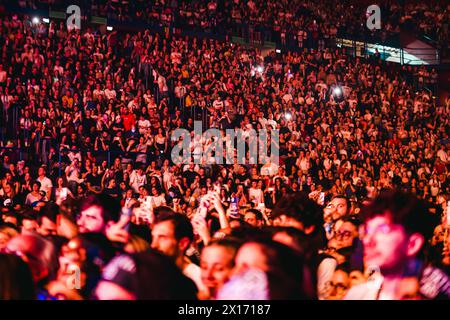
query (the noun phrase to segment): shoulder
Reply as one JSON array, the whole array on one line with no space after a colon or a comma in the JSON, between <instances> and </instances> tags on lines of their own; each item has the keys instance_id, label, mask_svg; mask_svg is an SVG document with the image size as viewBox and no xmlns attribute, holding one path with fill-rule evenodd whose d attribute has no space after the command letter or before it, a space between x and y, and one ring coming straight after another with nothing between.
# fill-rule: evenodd
<instances>
[{"instance_id":1,"label":"shoulder","mask_svg":"<svg viewBox=\"0 0 450 320\"><path fill-rule=\"evenodd\" d=\"M186 276L190 276L200 274L201 270L199 266L193 263L189 263L184 269L183 272Z\"/></svg>"},{"instance_id":2,"label":"shoulder","mask_svg":"<svg viewBox=\"0 0 450 320\"><path fill-rule=\"evenodd\" d=\"M352 287L347 293L344 297L343 300L375 300L376 298L377 289L379 289L375 286L369 284L371 283L366 282L365 283L359 284Z\"/></svg>"},{"instance_id":3,"label":"shoulder","mask_svg":"<svg viewBox=\"0 0 450 320\"><path fill-rule=\"evenodd\" d=\"M429 266L424 269L420 282L420 292L425 296L430 299L441 297L445 297L446 299L450 299L450 280L446 273L439 269L434 267Z\"/></svg>"}]
</instances>

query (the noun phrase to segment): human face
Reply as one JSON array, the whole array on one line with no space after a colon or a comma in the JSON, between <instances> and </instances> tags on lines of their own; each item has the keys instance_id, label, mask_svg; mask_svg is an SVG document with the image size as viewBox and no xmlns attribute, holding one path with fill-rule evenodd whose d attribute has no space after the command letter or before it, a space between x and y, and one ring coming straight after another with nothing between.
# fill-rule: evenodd
<instances>
[{"instance_id":1,"label":"human face","mask_svg":"<svg viewBox=\"0 0 450 320\"><path fill-rule=\"evenodd\" d=\"M40 226L38 230L38 232L43 236L54 235L58 232L57 231L56 223L55 223L46 217L42 217L41 225Z\"/></svg>"},{"instance_id":2,"label":"human face","mask_svg":"<svg viewBox=\"0 0 450 320\"><path fill-rule=\"evenodd\" d=\"M235 273L239 273L245 270L250 268L254 268L259 269L263 271L268 271L269 268L266 256L264 254L261 247L255 243L247 243L240 248L236 256L235 261L235 267L233 271Z\"/></svg>"},{"instance_id":3,"label":"human face","mask_svg":"<svg viewBox=\"0 0 450 320\"><path fill-rule=\"evenodd\" d=\"M338 249L344 248L352 246L353 242L354 239L358 236L358 232L357 231L356 226L349 222L344 222L341 224L339 224L337 228L335 233L335 237Z\"/></svg>"},{"instance_id":4,"label":"human face","mask_svg":"<svg viewBox=\"0 0 450 320\"><path fill-rule=\"evenodd\" d=\"M348 289L349 285L349 278L347 273L341 270L338 270L334 272L332 279L329 284L330 286L330 299L337 300L341 300L345 295Z\"/></svg>"},{"instance_id":5,"label":"human face","mask_svg":"<svg viewBox=\"0 0 450 320\"><path fill-rule=\"evenodd\" d=\"M175 259L182 253L179 243L175 237L175 232L174 227L171 221L164 221L157 224L153 227L152 234L152 240L151 247L157 250L166 255Z\"/></svg>"},{"instance_id":6,"label":"human face","mask_svg":"<svg viewBox=\"0 0 450 320\"><path fill-rule=\"evenodd\" d=\"M82 187L80 186L78 186L77 191L78 195L83 195L84 191Z\"/></svg>"},{"instance_id":7,"label":"human face","mask_svg":"<svg viewBox=\"0 0 450 320\"><path fill-rule=\"evenodd\" d=\"M368 220L361 228L360 233L364 247L364 261L366 268L375 268L380 270L384 274L391 272L401 272L408 256L408 237L404 229L401 225L393 224L387 215L382 216L376 216L373 218Z\"/></svg>"},{"instance_id":8,"label":"human face","mask_svg":"<svg viewBox=\"0 0 450 320\"><path fill-rule=\"evenodd\" d=\"M330 217L335 221L341 218L347 214L348 212L348 207L346 199L342 198L336 198L332 200L331 200L329 204L324 208L324 219L326 220Z\"/></svg>"},{"instance_id":9,"label":"human face","mask_svg":"<svg viewBox=\"0 0 450 320\"><path fill-rule=\"evenodd\" d=\"M216 245L214 245L204 248L201 254L200 264L201 272L201 278L204 285L211 290L217 291L219 289L227 282L231 274L234 262L233 260L234 258L232 251L225 247Z\"/></svg>"},{"instance_id":10,"label":"human face","mask_svg":"<svg viewBox=\"0 0 450 320\"><path fill-rule=\"evenodd\" d=\"M251 226L255 227L259 227L261 223L257 219L255 214L251 212L247 212L244 217L244 221L251 225Z\"/></svg>"},{"instance_id":11,"label":"human face","mask_svg":"<svg viewBox=\"0 0 450 320\"><path fill-rule=\"evenodd\" d=\"M126 194L126 198L132 198L133 192L132 190L127 190Z\"/></svg>"},{"instance_id":12,"label":"human face","mask_svg":"<svg viewBox=\"0 0 450 320\"><path fill-rule=\"evenodd\" d=\"M79 233L96 232L103 232L105 228L104 220L102 214L102 209L98 206L92 206L87 209L81 212L77 220L77 224L79 228Z\"/></svg>"},{"instance_id":13,"label":"human face","mask_svg":"<svg viewBox=\"0 0 450 320\"><path fill-rule=\"evenodd\" d=\"M26 219L22 221L22 230L31 231L36 231L38 229L38 225L36 221L37 220L30 220Z\"/></svg>"},{"instance_id":14,"label":"human face","mask_svg":"<svg viewBox=\"0 0 450 320\"><path fill-rule=\"evenodd\" d=\"M5 194L9 194L11 191L11 186L8 184L7 184L3 187Z\"/></svg>"}]
</instances>

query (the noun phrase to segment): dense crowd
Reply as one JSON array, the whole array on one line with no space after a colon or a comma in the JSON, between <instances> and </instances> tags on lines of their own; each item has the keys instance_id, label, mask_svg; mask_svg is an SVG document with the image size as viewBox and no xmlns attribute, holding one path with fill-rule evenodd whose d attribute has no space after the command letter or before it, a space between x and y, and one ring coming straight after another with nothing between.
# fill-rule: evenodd
<instances>
[{"instance_id":1,"label":"dense crowd","mask_svg":"<svg viewBox=\"0 0 450 320\"><path fill-rule=\"evenodd\" d=\"M254 36L258 40L269 40L297 46L321 46L333 40L338 35L344 35L379 41L385 41L390 35L397 34L402 30L423 34L437 42L445 49L448 45L449 29L448 31L449 12L445 2L439 0L429 1L398 1L382 0L375 3L381 7L382 29L370 31L366 26L368 6L374 4L369 1L306 1L302 0L288 1L236 0L230 1L220 0L200 1L196 0L114 1L47 1L19 1L20 6L38 9L46 5L54 9L64 10L68 5L76 4L92 15L103 16L123 22L140 22L156 26L171 26L176 28L205 31L223 35L238 35L250 37Z\"/></svg>"},{"instance_id":2,"label":"dense crowd","mask_svg":"<svg viewBox=\"0 0 450 320\"><path fill-rule=\"evenodd\" d=\"M425 88L438 82L436 69L390 64L378 58L364 60L347 56L339 48L263 54L259 49L206 39L171 37L144 31L138 33L98 32L91 29L67 31L64 23L32 24L27 18L4 16L0 20L2 51L0 69L0 98L2 106L1 197L2 224L0 230L2 298L77 299L164 299L297 298L342 299L350 288L373 276L367 267L377 265L383 273L395 274L408 263L408 276L422 280L412 295L380 288L381 298L423 297L448 297L448 279L437 267L448 271L449 260L447 210L449 187L449 101L438 101ZM218 155L205 152L211 141L194 135L189 148L194 157L190 163L174 164L170 151L181 141L172 139L174 130L182 128L192 132L196 120L202 121L203 127L222 130L238 128L247 133L252 129L279 130L279 163L222 165L212 162ZM369 257L366 253L375 240L383 242ZM432 287L430 278L440 276L442 287ZM350 298L366 297L356 289L348 293ZM366 236L367 228L386 237ZM409 240L413 248L402 256L403 251ZM411 265L422 250L421 262ZM232 140L225 147L233 150Z\"/></svg>"}]
</instances>

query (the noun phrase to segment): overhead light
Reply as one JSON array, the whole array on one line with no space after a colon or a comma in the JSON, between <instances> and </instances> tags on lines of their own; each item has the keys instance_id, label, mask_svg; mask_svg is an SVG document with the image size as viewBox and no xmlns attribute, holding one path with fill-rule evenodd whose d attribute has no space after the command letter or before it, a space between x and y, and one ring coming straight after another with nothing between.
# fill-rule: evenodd
<instances>
[{"instance_id":1,"label":"overhead light","mask_svg":"<svg viewBox=\"0 0 450 320\"><path fill-rule=\"evenodd\" d=\"M51 23L50 22L49 18L43 18L43 20L42 18L43 22L49 24L47 23Z\"/></svg>"},{"instance_id":2,"label":"overhead light","mask_svg":"<svg viewBox=\"0 0 450 320\"><path fill-rule=\"evenodd\" d=\"M34 17L33 16L32 21L34 24L38 24L39 22L39 18L38 17Z\"/></svg>"},{"instance_id":3,"label":"overhead light","mask_svg":"<svg viewBox=\"0 0 450 320\"><path fill-rule=\"evenodd\" d=\"M342 89L340 87L336 87L333 89L333 93L338 96L342 94Z\"/></svg>"},{"instance_id":4,"label":"overhead light","mask_svg":"<svg viewBox=\"0 0 450 320\"><path fill-rule=\"evenodd\" d=\"M281 53L281 49L276 49L276 53L280 54Z\"/></svg>"},{"instance_id":5,"label":"overhead light","mask_svg":"<svg viewBox=\"0 0 450 320\"><path fill-rule=\"evenodd\" d=\"M259 73L263 73L264 69L262 66L258 66L257 69L257 70Z\"/></svg>"},{"instance_id":6,"label":"overhead light","mask_svg":"<svg viewBox=\"0 0 450 320\"><path fill-rule=\"evenodd\" d=\"M286 114L285 112L285 119L289 121L292 117L291 113L287 112Z\"/></svg>"},{"instance_id":7,"label":"overhead light","mask_svg":"<svg viewBox=\"0 0 450 320\"><path fill-rule=\"evenodd\" d=\"M113 27L112 26L108 26L106 27L107 31L113 31Z\"/></svg>"}]
</instances>

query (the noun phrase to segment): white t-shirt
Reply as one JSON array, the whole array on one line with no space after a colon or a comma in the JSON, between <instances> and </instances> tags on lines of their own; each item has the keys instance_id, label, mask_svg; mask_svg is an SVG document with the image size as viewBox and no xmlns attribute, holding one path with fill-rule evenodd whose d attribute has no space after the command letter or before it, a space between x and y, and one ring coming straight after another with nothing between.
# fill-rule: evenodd
<instances>
[{"instance_id":1,"label":"white t-shirt","mask_svg":"<svg viewBox=\"0 0 450 320\"><path fill-rule=\"evenodd\" d=\"M337 266L337 262L335 259L331 258L325 258L319 265L317 272L317 289L319 301L327 298L325 295L327 282L331 281Z\"/></svg>"},{"instance_id":2,"label":"white t-shirt","mask_svg":"<svg viewBox=\"0 0 450 320\"><path fill-rule=\"evenodd\" d=\"M38 177L36 180L40 182L41 185L40 190L40 191L44 191L48 194L46 194L47 198L49 195L49 193L53 186L52 183L52 181L48 178L44 176L44 178L42 180Z\"/></svg>"},{"instance_id":3,"label":"white t-shirt","mask_svg":"<svg viewBox=\"0 0 450 320\"><path fill-rule=\"evenodd\" d=\"M114 89L110 90L109 89L105 89L104 93L106 97L108 100L113 99L117 98L116 97L116 91Z\"/></svg>"},{"instance_id":4,"label":"white t-shirt","mask_svg":"<svg viewBox=\"0 0 450 320\"><path fill-rule=\"evenodd\" d=\"M55 191L56 203L56 204L61 205L62 202L67 199L68 195L73 193L66 187L63 187L60 191L58 190Z\"/></svg>"},{"instance_id":5,"label":"white t-shirt","mask_svg":"<svg viewBox=\"0 0 450 320\"><path fill-rule=\"evenodd\" d=\"M147 183L147 179L145 174L142 174L140 177L139 174L135 171L132 172L130 179L130 184L134 191L137 193L139 192L139 187L144 185Z\"/></svg>"},{"instance_id":6,"label":"white t-shirt","mask_svg":"<svg viewBox=\"0 0 450 320\"><path fill-rule=\"evenodd\" d=\"M257 204L262 203L264 203L264 197L263 192L261 189L257 189L251 188L249 190L249 198L251 201L255 200Z\"/></svg>"},{"instance_id":7,"label":"white t-shirt","mask_svg":"<svg viewBox=\"0 0 450 320\"><path fill-rule=\"evenodd\" d=\"M160 195L156 197L154 196L150 196L150 202L152 203L153 207L153 208L161 206L166 204L166 202L165 198L163 194Z\"/></svg>"}]
</instances>

